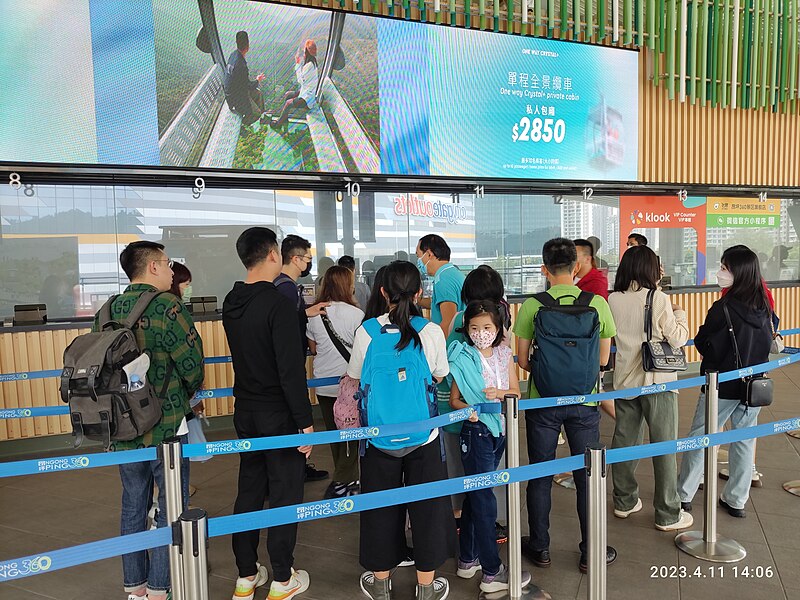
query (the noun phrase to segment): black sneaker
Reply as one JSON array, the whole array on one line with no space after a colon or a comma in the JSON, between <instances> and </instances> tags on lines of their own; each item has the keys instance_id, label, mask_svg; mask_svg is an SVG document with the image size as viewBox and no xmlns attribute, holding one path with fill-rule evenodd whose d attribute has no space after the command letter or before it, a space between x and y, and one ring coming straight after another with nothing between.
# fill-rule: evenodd
<instances>
[{"instance_id":1,"label":"black sneaker","mask_svg":"<svg viewBox=\"0 0 800 600\"><path fill-rule=\"evenodd\" d=\"M530 536L522 536L521 549L523 555L537 567L542 568L549 568L551 565L551 560L549 550L550 549L538 550L533 549L530 545Z\"/></svg>"},{"instance_id":2,"label":"black sneaker","mask_svg":"<svg viewBox=\"0 0 800 600\"><path fill-rule=\"evenodd\" d=\"M508 542L508 531L506 527L502 525L498 522L495 523L496 533L496 543L501 544Z\"/></svg>"},{"instance_id":3,"label":"black sneaker","mask_svg":"<svg viewBox=\"0 0 800 600\"><path fill-rule=\"evenodd\" d=\"M359 481L355 481L347 483L332 481L326 490L324 495L324 499L327 500L349 496L360 494L360 485Z\"/></svg>"},{"instance_id":4,"label":"black sneaker","mask_svg":"<svg viewBox=\"0 0 800 600\"><path fill-rule=\"evenodd\" d=\"M313 481L320 481L326 479L329 475L328 471L316 469L314 463L306 463L305 470L305 474L306 482Z\"/></svg>"},{"instance_id":5,"label":"black sneaker","mask_svg":"<svg viewBox=\"0 0 800 600\"><path fill-rule=\"evenodd\" d=\"M741 518L746 518L746 513L745 509L734 508L728 504L721 498L719 498L719 506L727 510L727 511L732 517Z\"/></svg>"},{"instance_id":6,"label":"black sneaker","mask_svg":"<svg viewBox=\"0 0 800 600\"><path fill-rule=\"evenodd\" d=\"M410 567L415 565L414 553L413 548L407 546L407 550L405 558L396 566L400 567Z\"/></svg>"},{"instance_id":7,"label":"black sneaker","mask_svg":"<svg viewBox=\"0 0 800 600\"><path fill-rule=\"evenodd\" d=\"M606 561L607 565L610 565L616 561L617 557L617 552L612 546L607 546ZM588 554L581 554L579 565L579 569L581 573L586 574L588 573Z\"/></svg>"}]
</instances>

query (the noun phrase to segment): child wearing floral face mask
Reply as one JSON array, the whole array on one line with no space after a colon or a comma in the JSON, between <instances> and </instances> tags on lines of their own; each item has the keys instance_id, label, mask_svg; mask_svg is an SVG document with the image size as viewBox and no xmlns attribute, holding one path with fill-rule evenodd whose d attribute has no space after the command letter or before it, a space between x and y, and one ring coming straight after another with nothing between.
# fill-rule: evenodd
<instances>
[{"instance_id":1,"label":"child wearing floral face mask","mask_svg":"<svg viewBox=\"0 0 800 600\"><path fill-rule=\"evenodd\" d=\"M450 406L455 410L475 405L501 401L505 395L521 395L514 366L512 349L503 344L503 317L497 304L491 301L481 300L468 303L464 313L463 332L469 341L453 341L448 348L451 384ZM468 580L482 569L481 591L489 593L508 589L508 571L501 561L496 541L497 502L491 487L467 493L463 507L459 540L460 550L457 575ZM497 413L486 413L481 415L473 414L461 430L461 458L466 476L496 470L505 448L505 426L503 416ZM530 581L530 573L522 572L523 587Z\"/></svg>"}]
</instances>

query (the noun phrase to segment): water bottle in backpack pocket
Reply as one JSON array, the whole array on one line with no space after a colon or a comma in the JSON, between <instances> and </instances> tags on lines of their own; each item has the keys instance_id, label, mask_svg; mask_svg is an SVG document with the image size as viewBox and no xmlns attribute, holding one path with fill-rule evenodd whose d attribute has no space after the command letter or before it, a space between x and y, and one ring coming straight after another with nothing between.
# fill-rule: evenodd
<instances>
[{"instance_id":1,"label":"water bottle in backpack pocket","mask_svg":"<svg viewBox=\"0 0 800 600\"><path fill-rule=\"evenodd\" d=\"M377 319L371 319L362 325L371 339L365 355L360 382L359 399L362 425L368 427L379 427L383 425L424 421L438 414L435 395L435 384L423 348L412 343L400 350L395 347L401 338L399 330L391 324L382 326ZM404 456L427 442L431 434L430 429L419 432L374 438L367 442L387 453L397 456ZM411 323L418 334L429 322L421 317L413 317Z\"/></svg>"},{"instance_id":2,"label":"water bottle in backpack pocket","mask_svg":"<svg viewBox=\"0 0 800 600\"><path fill-rule=\"evenodd\" d=\"M560 304L563 296L556 299L546 292L534 296L542 305L534 317L534 338L530 355L531 377L541 397L554 397L591 394L596 386L600 370L599 358L600 338L600 326L598 313L590 304L594 294L582 291L572 305Z\"/></svg>"}]
</instances>

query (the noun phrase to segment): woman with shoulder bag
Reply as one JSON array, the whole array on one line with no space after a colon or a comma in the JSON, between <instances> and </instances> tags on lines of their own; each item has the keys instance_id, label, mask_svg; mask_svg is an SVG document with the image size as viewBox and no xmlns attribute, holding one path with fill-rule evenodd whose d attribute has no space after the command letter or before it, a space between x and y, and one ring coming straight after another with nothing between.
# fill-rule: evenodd
<instances>
[{"instance_id":1,"label":"woman with shoulder bag","mask_svg":"<svg viewBox=\"0 0 800 600\"><path fill-rule=\"evenodd\" d=\"M317 301L331 303L326 309L326 314L313 317L308 322L307 334L310 349L313 355L313 373L315 378L338 377L345 375L353 344L356 330L360 325L364 316L363 311L356 306L354 298L354 273L345 267L333 266L325 272ZM359 493L358 444L340 443L330 444L335 468L332 480L325 493L325 499L339 498ZM337 429L334 419L334 406L339 390L339 384L317 388L317 397L327 430Z\"/></svg>"},{"instance_id":2,"label":"woman with shoulder bag","mask_svg":"<svg viewBox=\"0 0 800 600\"><path fill-rule=\"evenodd\" d=\"M711 371L727 372L767 362L772 342L771 308L763 286L757 255L749 249L739 248L725 252L717 277L720 287L731 289L712 306L695 339L695 346L702 357L701 374ZM730 419L732 429L746 428L757 424L760 407L771 403L771 380L760 375L719 384L719 429ZM746 516L744 508L749 496L754 458L754 439L731 443L729 451L729 479L719 499L720 506L726 509L732 516L742 518ZM698 488L703 472L702 455L700 451L684 452L681 468L678 489L684 510L691 510L691 502ZM689 437L700 435L705 431L705 394L701 392Z\"/></svg>"},{"instance_id":3,"label":"woman with shoulder bag","mask_svg":"<svg viewBox=\"0 0 800 600\"><path fill-rule=\"evenodd\" d=\"M617 272L613 293L609 296L609 304L617 327L616 344L617 349L614 386L617 390L669 383L677 380L677 371L686 369L682 348L689 336L687 315L681 307L672 303L665 293L656 288L661 274L658 257L648 246L633 246L624 253ZM612 448L630 447L641 443L643 427L647 423L651 443L677 440L678 428L677 391L664 391L631 397L615 399L616 419ZM663 531L683 530L693 524L692 516L681 509L677 488L677 462L675 454L653 457L655 485L654 503L656 528ZM612 468L614 515L620 519L643 509L635 473L638 460L615 464ZM665 356L669 359L663 364L653 361L650 350L657 343L657 356Z\"/></svg>"}]
</instances>

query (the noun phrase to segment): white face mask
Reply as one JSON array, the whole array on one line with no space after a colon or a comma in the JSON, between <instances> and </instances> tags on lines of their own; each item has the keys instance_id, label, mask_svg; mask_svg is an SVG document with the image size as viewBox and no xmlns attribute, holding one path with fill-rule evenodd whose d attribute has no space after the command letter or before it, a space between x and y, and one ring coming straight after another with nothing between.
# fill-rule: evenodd
<instances>
[{"instance_id":1,"label":"white face mask","mask_svg":"<svg viewBox=\"0 0 800 600\"><path fill-rule=\"evenodd\" d=\"M475 346L480 349L486 349L492 346L497 336L497 331L482 330L469 332L469 335Z\"/></svg>"},{"instance_id":2,"label":"white face mask","mask_svg":"<svg viewBox=\"0 0 800 600\"><path fill-rule=\"evenodd\" d=\"M733 275L729 271L725 270L720 270L716 275L718 286L724 289L731 287L734 281Z\"/></svg>"}]
</instances>

